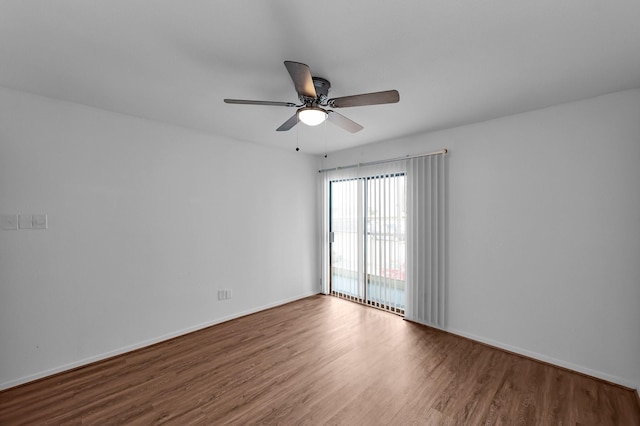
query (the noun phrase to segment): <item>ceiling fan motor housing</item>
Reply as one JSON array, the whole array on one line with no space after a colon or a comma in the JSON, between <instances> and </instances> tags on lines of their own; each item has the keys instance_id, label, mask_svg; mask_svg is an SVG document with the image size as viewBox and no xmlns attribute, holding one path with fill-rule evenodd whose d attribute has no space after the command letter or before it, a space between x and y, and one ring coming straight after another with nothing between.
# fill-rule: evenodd
<instances>
[{"instance_id":1,"label":"ceiling fan motor housing","mask_svg":"<svg viewBox=\"0 0 640 426\"><path fill-rule=\"evenodd\" d=\"M307 98L301 95L299 97L302 102L306 104L313 104L326 105L328 100L328 95L331 85L329 81L323 78L319 77L312 77L313 82L317 97L314 99Z\"/></svg>"}]
</instances>

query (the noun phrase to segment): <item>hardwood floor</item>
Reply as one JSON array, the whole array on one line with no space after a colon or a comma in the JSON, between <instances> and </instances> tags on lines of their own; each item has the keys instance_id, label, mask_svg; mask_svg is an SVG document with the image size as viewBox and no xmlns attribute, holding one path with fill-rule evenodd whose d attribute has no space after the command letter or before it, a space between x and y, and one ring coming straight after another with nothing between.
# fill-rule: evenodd
<instances>
[{"instance_id":1,"label":"hardwood floor","mask_svg":"<svg viewBox=\"0 0 640 426\"><path fill-rule=\"evenodd\" d=\"M43 424L281 424L304 425L329 424L364 425L470 425L483 424L538 425L640 425L640 411L633 393L620 387L508 353L462 338L405 321L394 315L329 296L316 296L231 321L130 353L18 387L0 392L0 425Z\"/></svg>"}]
</instances>

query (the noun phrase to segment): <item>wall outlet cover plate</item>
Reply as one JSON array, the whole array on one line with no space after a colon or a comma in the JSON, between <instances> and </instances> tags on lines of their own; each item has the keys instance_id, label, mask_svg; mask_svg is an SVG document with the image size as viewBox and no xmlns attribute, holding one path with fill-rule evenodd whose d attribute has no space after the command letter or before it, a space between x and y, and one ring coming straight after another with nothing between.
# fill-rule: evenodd
<instances>
[{"instance_id":1,"label":"wall outlet cover plate","mask_svg":"<svg viewBox=\"0 0 640 426\"><path fill-rule=\"evenodd\" d=\"M4 230L17 230L18 228L18 215L16 214L0 214L0 228Z\"/></svg>"},{"instance_id":2,"label":"wall outlet cover plate","mask_svg":"<svg viewBox=\"0 0 640 426\"><path fill-rule=\"evenodd\" d=\"M36 229L47 229L47 215L45 214L35 214L31 217L33 217L33 228Z\"/></svg>"},{"instance_id":3,"label":"wall outlet cover plate","mask_svg":"<svg viewBox=\"0 0 640 426\"><path fill-rule=\"evenodd\" d=\"M20 214L19 217L19 228L22 229L29 229L33 228L33 220L32 215Z\"/></svg>"}]
</instances>

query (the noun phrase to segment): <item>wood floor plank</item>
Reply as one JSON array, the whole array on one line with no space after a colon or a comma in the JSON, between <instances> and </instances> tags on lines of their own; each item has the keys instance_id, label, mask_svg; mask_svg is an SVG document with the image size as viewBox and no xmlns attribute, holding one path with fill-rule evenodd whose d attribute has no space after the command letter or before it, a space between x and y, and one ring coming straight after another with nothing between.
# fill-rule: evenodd
<instances>
[{"instance_id":1,"label":"wood floor plank","mask_svg":"<svg viewBox=\"0 0 640 426\"><path fill-rule=\"evenodd\" d=\"M395 315L329 296L316 296L237 319L110 359L0 392L0 425L66 424L147 425L151 424L188 425L260 424L309 425L331 424L476 425L484 424L527 425L640 425L640 411L634 393L617 386L499 350L476 342L406 321Z\"/></svg>"}]
</instances>

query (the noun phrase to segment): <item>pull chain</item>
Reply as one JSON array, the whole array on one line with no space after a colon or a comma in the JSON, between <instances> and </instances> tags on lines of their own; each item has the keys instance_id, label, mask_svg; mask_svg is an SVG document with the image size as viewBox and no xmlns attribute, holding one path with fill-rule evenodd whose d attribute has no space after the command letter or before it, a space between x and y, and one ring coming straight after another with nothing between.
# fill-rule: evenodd
<instances>
[{"instance_id":1,"label":"pull chain","mask_svg":"<svg viewBox=\"0 0 640 426\"><path fill-rule=\"evenodd\" d=\"M299 148L299 119L296 113L297 122L296 129L296 151L297 153L300 149Z\"/></svg>"},{"instance_id":2,"label":"pull chain","mask_svg":"<svg viewBox=\"0 0 640 426\"><path fill-rule=\"evenodd\" d=\"M327 158L327 124L326 124L328 120L326 119L325 118L324 125L324 147L324 158Z\"/></svg>"}]
</instances>

